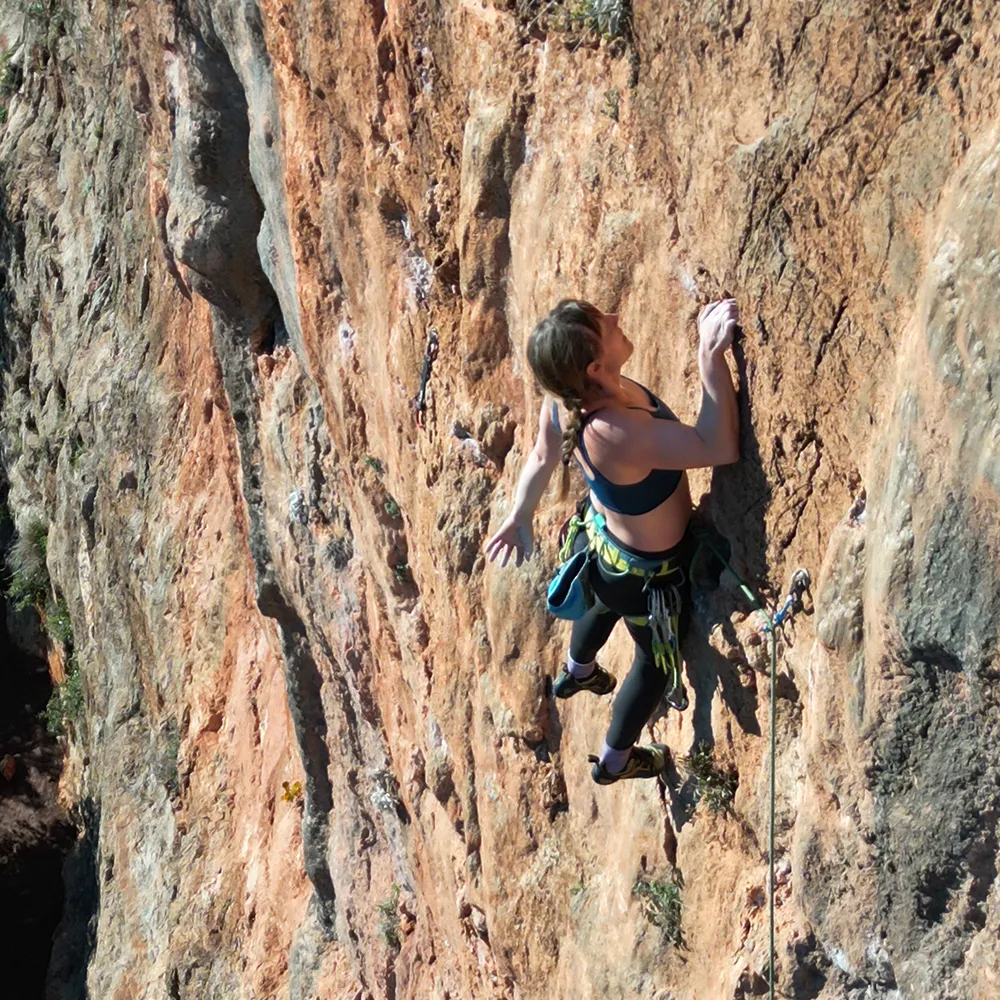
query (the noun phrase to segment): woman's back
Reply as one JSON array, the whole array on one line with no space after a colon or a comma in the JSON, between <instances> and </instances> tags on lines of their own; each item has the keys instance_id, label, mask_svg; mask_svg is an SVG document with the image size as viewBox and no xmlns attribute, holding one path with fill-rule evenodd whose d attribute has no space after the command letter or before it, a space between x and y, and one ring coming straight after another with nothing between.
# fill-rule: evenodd
<instances>
[{"instance_id":1,"label":"woman's back","mask_svg":"<svg viewBox=\"0 0 1000 1000\"><path fill-rule=\"evenodd\" d=\"M683 537L690 513L691 501L686 473L681 469L665 469L662 464L652 465L643 455L645 449L634 447L650 423L657 420L677 420L669 408L643 385L622 376L623 400L584 413L584 425L575 454L590 488L591 501L596 510L604 514L613 533L630 547L650 551L660 551L673 547Z\"/></svg>"}]
</instances>

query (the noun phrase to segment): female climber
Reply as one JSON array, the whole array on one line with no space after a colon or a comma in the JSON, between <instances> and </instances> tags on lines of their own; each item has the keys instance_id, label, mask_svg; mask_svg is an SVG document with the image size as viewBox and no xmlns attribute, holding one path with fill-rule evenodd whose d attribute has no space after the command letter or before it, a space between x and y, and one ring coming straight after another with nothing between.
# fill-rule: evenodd
<instances>
[{"instance_id":1,"label":"female climber","mask_svg":"<svg viewBox=\"0 0 1000 1000\"><path fill-rule=\"evenodd\" d=\"M517 566L533 552L533 514L557 464L563 465L560 499L567 493L569 459L575 456L590 492L570 523L570 537L563 546L563 558L586 549L594 554L586 569L594 603L573 625L566 664L553 686L554 695L563 699L585 690L602 696L613 691L617 680L595 660L621 617L635 643L635 658L614 702L611 722L599 757L591 755L593 779L600 784L660 774L669 756L664 744L634 745L665 692L667 703L682 711L687 705L679 648L689 623L690 585L689 575L691 499L685 470L729 464L738 460L738 408L725 356L739 319L734 299L712 302L700 312L698 360L703 390L700 411L694 426L684 425L648 388L621 374L634 349L619 325L618 317L581 300L563 300L534 328L527 346L528 363L545 395L539 413L537 439L518 480L513 510L484 547L491 562L500 556L504 567L513 556Z\"/></svg>"}]
</instances>

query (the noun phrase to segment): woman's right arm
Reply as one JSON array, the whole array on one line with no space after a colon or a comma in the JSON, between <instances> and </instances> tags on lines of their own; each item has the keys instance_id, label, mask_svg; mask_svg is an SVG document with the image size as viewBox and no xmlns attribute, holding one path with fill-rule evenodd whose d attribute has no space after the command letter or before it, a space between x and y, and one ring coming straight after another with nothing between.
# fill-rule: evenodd
<instances>
[{"instance_id":1,"label":"woman's right arm","mask_svg":"<svg viewBox=\"0 0 1000 1000\"><path fill-rule=\"evenodd\" d=\"M717 459L712 465L731 464L739 459L739 424L737 400L725 355L730 346L738 320L738 311L734 300L724 300L705 307L699 318L699 342L698 359L703 391L701 407L695 426L698 436L717 452Z\"/></svg>"},{"instance_id":2,"label":"woman's right arm","mask_svg":"<svg viewBox=\"0 0 1000 1000\"><path fill-rule=\"evenodd\" d=\"M717 466L733 463L739 459L739 433L737 400L725 355L739 319L735 300L728 299L712 303L699 314L699 340L698 359L703 391L699 415L693 427L676 421L640 419L625 415L631 426L621 442L636 458L636 462L652 468L686 469Z\"/></svg>"}]
</instances>

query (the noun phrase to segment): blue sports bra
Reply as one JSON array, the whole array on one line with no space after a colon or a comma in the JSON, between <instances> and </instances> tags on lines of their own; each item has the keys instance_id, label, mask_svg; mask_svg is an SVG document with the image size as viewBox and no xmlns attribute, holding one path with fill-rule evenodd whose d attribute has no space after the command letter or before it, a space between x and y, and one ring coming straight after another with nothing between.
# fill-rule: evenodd
<instances>
[{"instance_id":1,"label":"blue sports bra","mask_svg":"<svg viewBox=\"0 0 1000 1000\"><path fill-rule=\"evenodd\" d=\"M583 430L590 418L600 411L585 415L578 440L579 450L593 474L593 478L588 476L586 468L579 462L583 476L590 489L605 508L616 513L634 516L650 512L671 496L675 491L683 475L683 470L654 469L642 480L636 483L625 485L613 483L600 473L593 465L587 453L583 440ZM656 408L651 411L641 407L627 407L631 409L641 409L652 414L655 419L677 420L676 416L667 405L646 387L629 379L645 391ZM559 431L558 404L553 401L552 412L552 423Z\"/></svg>"}]
</instances>

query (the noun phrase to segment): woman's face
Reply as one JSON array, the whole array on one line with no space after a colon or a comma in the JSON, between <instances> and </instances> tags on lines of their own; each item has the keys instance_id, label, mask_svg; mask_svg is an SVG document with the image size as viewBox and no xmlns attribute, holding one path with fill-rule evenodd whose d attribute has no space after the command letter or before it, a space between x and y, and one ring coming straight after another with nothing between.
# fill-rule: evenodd
<instances>
[{"instance_id":1,"label":"woman's face","mask_svg":"<svg viewBox=\"0 0 1000 1000\"><path fill-rule=\"evenodd\" d=\"M601 358L602 367L607 370L619 371L621 367L631 356L634 350L634 345L624 334L619 324L619 317L617 313L602 313L600 318L602 353Z\"/></svg>"}]
</instances>

